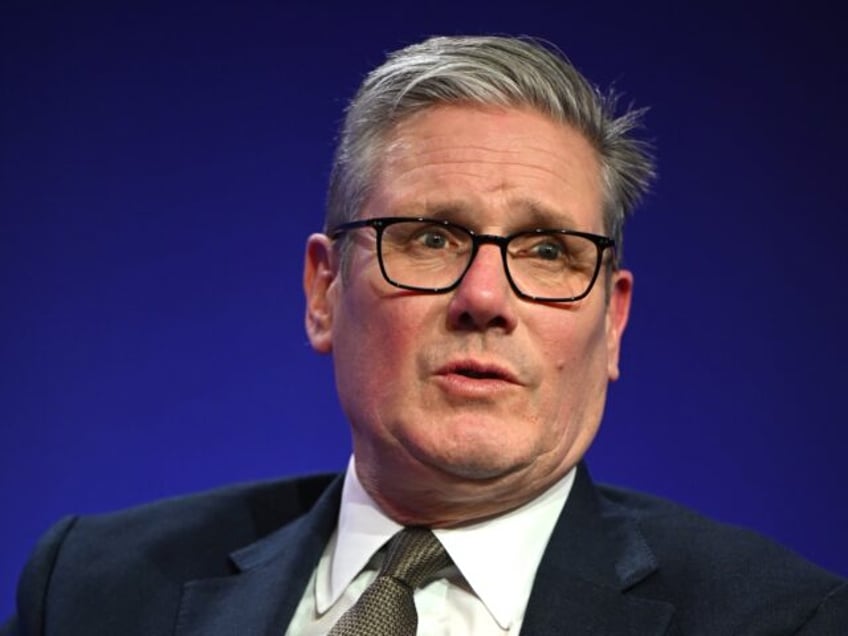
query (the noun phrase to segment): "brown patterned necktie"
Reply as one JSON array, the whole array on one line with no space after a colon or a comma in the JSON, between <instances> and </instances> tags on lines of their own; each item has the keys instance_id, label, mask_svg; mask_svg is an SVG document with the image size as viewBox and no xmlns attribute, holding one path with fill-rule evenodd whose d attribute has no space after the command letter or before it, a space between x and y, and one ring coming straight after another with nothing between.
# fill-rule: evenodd
<instances>
[{"instance_id":1,"label":"brown patterned necktie","mask_svg":"<svg viewBox=\"0 0 848 636\"><path fill-rule=\"evenodd\" d=\"M327 636L412 636L416 634L418 618L413 599L414 590L441 569L449 565L451 561L442 545L428 528L410 527L396 534L389 543L386 556L378 576L362 594L356 603L346 611L329 632Z\"/></svg>"}]
</instances>

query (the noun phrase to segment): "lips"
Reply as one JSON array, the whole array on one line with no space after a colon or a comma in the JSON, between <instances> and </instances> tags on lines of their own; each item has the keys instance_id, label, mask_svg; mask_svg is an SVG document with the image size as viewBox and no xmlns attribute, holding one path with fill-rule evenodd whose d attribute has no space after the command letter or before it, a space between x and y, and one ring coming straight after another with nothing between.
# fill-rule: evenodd
<instances>
[{"instance_id":1,"label":"lips","mask_svg":"<svg viewBox=\"0 0 848 636\"><path fill-rule=\"evenodd\" d=\"M463 360L452 362L441 367L437 370L437 375L444 376L459 376L473 380L494 381L508 382L514 384L519 384L518 380L510 370L498 364L487 363L474 360Z\"/></svg>"}]
</instances>

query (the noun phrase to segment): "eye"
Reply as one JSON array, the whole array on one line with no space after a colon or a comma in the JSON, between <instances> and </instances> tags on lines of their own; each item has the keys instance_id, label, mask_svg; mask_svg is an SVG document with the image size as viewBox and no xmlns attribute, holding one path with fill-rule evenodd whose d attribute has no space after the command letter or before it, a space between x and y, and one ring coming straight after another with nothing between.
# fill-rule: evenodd
<instances>
[{"instance_id":1,"label":"eye","mask_svg":"<svg viewBox=\"0 0 848 636\"><path fill-rule=\"evenodd\" d=\"M548 239L535 244L529 251L531 255L542 260L551 261L559 260L564 256L565 252L564 246L560 243L550 239Z\"/></svg>"},{"instance_id":2,"label":"eye","mask_svg":"<svg viewBox=\"0 0 848 636\"><path fill-rule=\"evenodd\" d=\"M445 232L435 228L426 228L417 233L414 237L414 241L421 246L431 249L443 249L448 246L448 237Z\"/></svg>"},{"instance_id":3,"label":"eye","mask_svg":"<svg viewBox=\"0 0 848 636\"><path fill-rule=\"evenodd\" d=\"M470 242L470 236L465 236L461 228L433 222L413 220L394 223L387 227L383 235L383 249L393 249L423 258L434 256L438 252L453 252L458 253L467 248Z\"/></svg>"},{"instance_id":4,"label":"eye","mask_svg":"<svg viewBox=\"0 0 848 636\"><path fill-rule=\"evenodd\" d=\"M510 244L510 257L515 260L524 261L527 266L554 268L574 267L576 263L581 257L579 249L580 245L572 236L557 232L531 232L516 237Z\"/></svg>"}]
</instances>

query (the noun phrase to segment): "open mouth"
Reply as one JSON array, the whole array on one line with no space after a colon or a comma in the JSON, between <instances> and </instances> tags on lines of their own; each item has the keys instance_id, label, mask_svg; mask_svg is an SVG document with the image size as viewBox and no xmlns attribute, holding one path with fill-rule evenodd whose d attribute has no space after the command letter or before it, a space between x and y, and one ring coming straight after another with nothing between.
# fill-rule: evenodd
<instances>
[{"instance_id":1,"label":"open mouth","mask_svg":"<svg viewBox=\"0 0 848 636\"><path fill-rule=\"evenodd\" d=\"M440 375L454 375L475 380L487 380L514 383L518 382L511 373L507 370L498 366L486 364L477 363L473 361L464 361L447 365L439 371Z\"/></svg>"},{"instance_id":2,"label":"open mouth","mask_svg":"<svg viewBox=\"0 0 848 636\"><path fill-rule=\"evenodd\" d=\"M484 379L505 380L505 378L499 373L495 371L482 370L473 368L458 368L453 372L462 376L474 379Z\"/></svg>"}]
</instances>

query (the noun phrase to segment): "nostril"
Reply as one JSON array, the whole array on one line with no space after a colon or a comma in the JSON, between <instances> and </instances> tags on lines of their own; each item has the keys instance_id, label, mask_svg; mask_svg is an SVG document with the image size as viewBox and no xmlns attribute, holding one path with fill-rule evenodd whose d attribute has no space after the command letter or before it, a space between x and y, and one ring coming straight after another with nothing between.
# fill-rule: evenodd
<instances>
[{"instance_id":1,"label":"nostril","mask_svg":"<svg viewBox=\"0 0 848 636\"><path fill-rule=\"evenodd\" d=\"M465 311L460 314L457 322L459 327L465 329L471 329L475 328L476 321L474 319L468 311Z\"/></svg>"},{"instance_id":2,"label":"nostril","mask_svg":"<svg viewBox=\"0 0 848 636\"><path fill-rule=\"evenodd\" d=\"M490 329L500 329L509 330L509 322L504 316L499 313L489 317L487 320L485 316L476 316L472 312L466 311L462 311L458 316L454 324L455 328L462 330L467 330L472 331Z\"/></svg>"}]
</instances>

